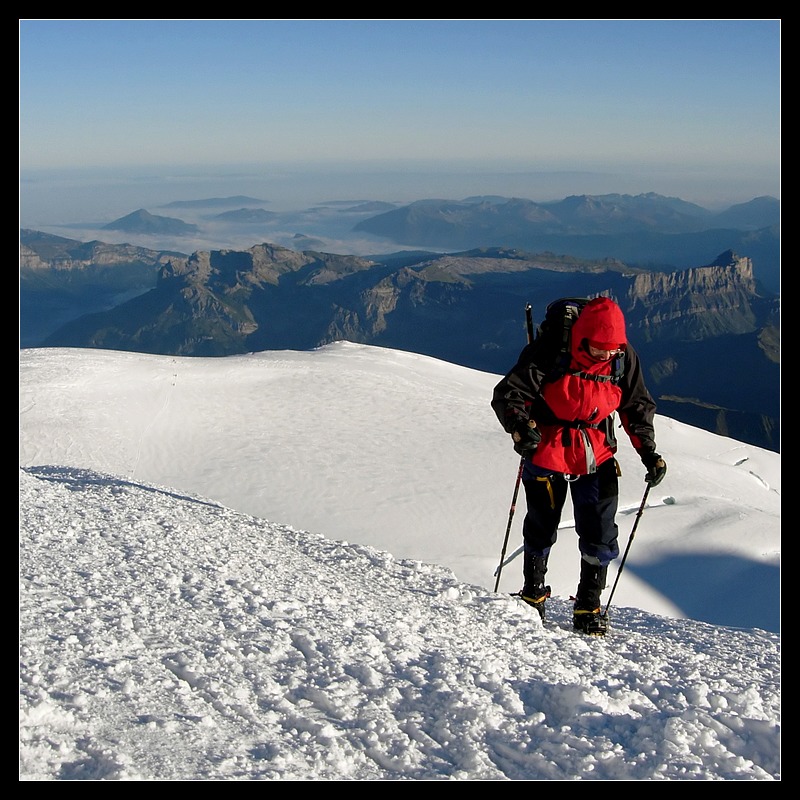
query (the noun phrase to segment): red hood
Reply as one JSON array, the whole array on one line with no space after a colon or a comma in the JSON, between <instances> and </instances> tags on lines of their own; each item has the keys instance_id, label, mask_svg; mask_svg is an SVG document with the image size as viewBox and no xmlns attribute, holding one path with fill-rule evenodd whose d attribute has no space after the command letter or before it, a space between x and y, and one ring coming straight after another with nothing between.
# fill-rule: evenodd
<instances>
[{"instance_id":1,"label":"red hood","mask_svg":"<svg viewBox=\"0 0 800 800\"><path fill-rule=\"evenodd\" d=\"M588 339L606 343L613 343L621 347L627 344L624 315L619 306L612 299L605 297L591 299L584 308L575 322L572 329L572 356L580 361L580 352L581 343Z\"/></svg>"}]
</instances>

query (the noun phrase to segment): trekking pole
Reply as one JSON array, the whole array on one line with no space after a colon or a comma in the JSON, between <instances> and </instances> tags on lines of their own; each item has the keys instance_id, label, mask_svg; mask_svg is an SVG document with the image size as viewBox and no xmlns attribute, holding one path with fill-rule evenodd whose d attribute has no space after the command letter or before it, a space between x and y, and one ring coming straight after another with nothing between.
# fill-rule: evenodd
<instances>
[{"instance_id":1,"label":"trekking pole","mask_svg":"<svg viewBox=\"0 0 800 800\"><path fill-rule=\"evenodd\" d=\"M516 481L512 498L505 535L502 547L499 565L496 571L496 579L494 591L498 591L503 566L518 495L525 461L525 457L521 456L520 462L517 474ZM527 344L531 344L533 340L533 328L531 304L527 303L525 308L526 318Z\"/></svg>"},{"instance_id":2,"label":"trekking pole","mask_svg":"<svg viewBox=\"0 0 800 800\"><path fill-rule=\"evenodd\" d=\"M499 565L496 571L496 581L494 591L497 592L499 586L501 574L505 558L506 550L518 496L522 473L524 468L525 458L521 457L512 500L509 512L508 521L501 553Z\"/></svg>"},{"instance_id":3,"label":"trekking pole","mask_svg":"<svg viewBox=\"0 0 800 800\"><path fill-rule=\"evenodd\" d=\"M601 616L607 620L608 614L608 610L611 605L611 601L621 574L624 568L625 563L638 526L639 521L643 513L651 485L647 483L640 506L638 510L628 542L618 571L605 610Z\"/></svg>"}]
</instances>

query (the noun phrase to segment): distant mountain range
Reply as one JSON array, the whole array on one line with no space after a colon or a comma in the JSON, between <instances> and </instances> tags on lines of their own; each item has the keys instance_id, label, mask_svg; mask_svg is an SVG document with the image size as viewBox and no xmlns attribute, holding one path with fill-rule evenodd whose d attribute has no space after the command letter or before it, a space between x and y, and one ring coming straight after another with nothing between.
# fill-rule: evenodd
<instances>
[{"instance_id":1,"label":"distant mountain range","mask_svg":"<svg viewBox=\"0 0 800 800\"><path fill-rule=\"evenodd\" d=\"M608 294L618 299L626 313L630 338L640 352L661 413L681 421L769 449L780 449L780 375L779 298L758 285L752 259L727 249L703 265L679 270L644 269L615 258L595 259L501 247L476 248L448 253L405 251L367 258L308 250L299 251L266 243L243 250L201 251L188 255L94 242L87 244L33 231L21 231L20 332L22 346L95 347L172 355L216 356L262 350L309 349L341 339L417 352L499 375L512 366L524 342L523 304L532 302L535 319L540 319L548 302L558 296ZM681 203L675 203L675 214L690 216ZM503 208L507 203L491 201L488 205Z\"/></svg>"},{"instance_id":2,"label":"distant mountain range","mask_svg":"<svg viewBox=\"0 0 800 800\"><path fill-rule=\"evenodd\" d=\"M239 195L235 196L210 198L194 200L181 200L171 202L162 206L164 208L187 208L185 209L197 208L202 209L228 206L232 207L245 206L260 206L268 203L270 201Z\"/></svg>"},{"instance_id":3,"label":"distant mountain range","mask_svg":"<svg viewBox=\"0 0 800 800\"><path fill-rule=\"evenodd\" d=\"M381 236L395 242L447 250L461 250L492 245L537 252L565 253L585 259L614 257L631 265L660 269L681 269L708 262L709 256L729 249L749 255L756 266L756 276L771 292L780 292L780 202L774 197L759 197L716 214L684 200L651 193L638 195L571 196L553 203L538 203L528 200L497 197L472 197L461 201L421 200L358 222L354 230Z\"/></svg>"},{"instance_id":4,"label":"distant mountain range","mask_svg":"<svg viewBox=\"0 0 800 800\"><path fill-rule=\"evenodd\" d=\"M230 232L253 229L254 243L271 242L293 247L298 243L287 238L286 231L300 231L302 238L326 240L319 227L322 214L344 226L350 218L350 236L367 235L395 247L449 252L480 248L517 249L534 253L550 252L588 259L616 258L630 266L667 271L709 263L716 255L729 249L747 255L753 261L755 278L768 292L780 293L780 202L774 197L759 197L716 213L684 200L648 193L633 196L621 194L570 196L556 202L540 203L518 198L479 196L458 200L425 199L404 206L376 201L337 201L303 212L289 214L264 210L265 201L245 196L176 201L163 208L183 208L189 213L215 208L231 209L190 223L171 217L155 215L141 208L98 229L124 232L148 245L172 236L171 247L195 235L221 235L220 225L227 224ZM342 253L339 245L327 248Z\"/></svg>"},{"instance_id":5,"label":"distant mountain range","mask_svg":"<svg viewBox=\"0 0 800 800\"><path fill-rule=\"evenodd\" d=\"M403 207L390 210L357 225L358 229L391 234L400 226L415 226L423 236L451 235L455 230L464 234L466 227L491 228L505 236L525 235L533 231L544 234L608 235L646 231L677 234L719 228L753 230L779 224L779 202L773 197L760 197L718 213L711 212L693 203L652 193L633 196L617 194L597 196L571 196L557 202L539 203L519 198L473 197L460 201L422 200Z\"/></svg>"},{"instance_id":6,"label":"distant mountain range","mask_svg":"<svg viewBox=\"0 0 800 800\"><path fill-rule=\"evenodd\" d=\"M242 208L220 213L214 217L215 220L239 223L251 224L255 223L257 224L273 220L279 216L276 212L268 211L262 208Z\"/></svg>"}]
</instances>

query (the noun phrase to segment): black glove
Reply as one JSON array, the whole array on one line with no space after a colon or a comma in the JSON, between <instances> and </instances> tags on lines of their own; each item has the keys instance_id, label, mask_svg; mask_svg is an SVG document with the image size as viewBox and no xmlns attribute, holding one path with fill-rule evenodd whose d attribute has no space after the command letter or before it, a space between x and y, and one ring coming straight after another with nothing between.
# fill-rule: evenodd
<instances>
[{"instance_id":1,"label":"black glove","mask_svg":"<svg viewBox=\"0 0 800 800\"><path fill-rule=\"evenodd\" d=\"M663 458L656 452L640 453L641 460L647 470L645 481L652 487L656 486L662 481L666 474L667 470L667 465Z\"/></svg>"},{"instance_id":2,"label":"black glove","mask_svg":"<svg viewBox=\"0 0 800 800\"><path fill-rule=\"evenodd\" d=\"M529 456L537 447L541 439L541 435L536 427L535 420L518 421L511 433L514 444L514 450L520 455L524 457Z\"/></svg>"}]
</instances>

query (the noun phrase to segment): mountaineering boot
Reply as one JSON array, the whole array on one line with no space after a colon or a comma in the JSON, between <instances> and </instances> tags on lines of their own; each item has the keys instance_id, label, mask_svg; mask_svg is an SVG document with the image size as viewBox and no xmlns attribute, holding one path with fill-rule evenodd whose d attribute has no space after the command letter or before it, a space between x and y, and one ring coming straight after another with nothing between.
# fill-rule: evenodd
<instances>
[{"instance_id":1,"label":"mountaineering boot","mask_svg":"<svg viewBox=\"0 0 800 800\"><path fill-rule=\"evenodd\" d=\"M590 636L603 636L607 633L608 625L606 618L601 613L600 606L592 610L585 609L581 609L576 606L573 612L573 625L574 629Z\"/></svg>"},{"instance_id":2,"label":"mountaineering boot","mask_svg":"<svg viewBox=\"0 0 800 800\"><path fill-rule=\"evenodd\" d=\"M524 588L517 594L524 602L536 609L539 614L542 621L546 618L545 606L547 598L551 595L551 586L543 586L535 592L529 592Z\"/></svg>"},{"instance_id":3,"label":"mountaineering boot","mask_svg":"<svg viewBox=\"0 0 800 800\"><path fill-rule=\"evenodd\" d=\"M523 571L525 580L525 585L518 595L522 600L536 609L543 622L545 619L545 603L551 592L551 587L544 584L548 560L547 556L533 556L525 552L524 557Z\"/></svg>"},{"instance_id":4,"label":"mountaineering boot","mask_svg":"<svg viewBox=\"0 0 800 800\"><path fill-rule=\"evenodd\" d=\"M601 614L600 601L601 592L605 587L607 571L607 566L602 567L581 559L581 573L573 611L573 627L577 630L592 636L603 636L607 631L607 619Z\"/></svg>"}]
</instances>

